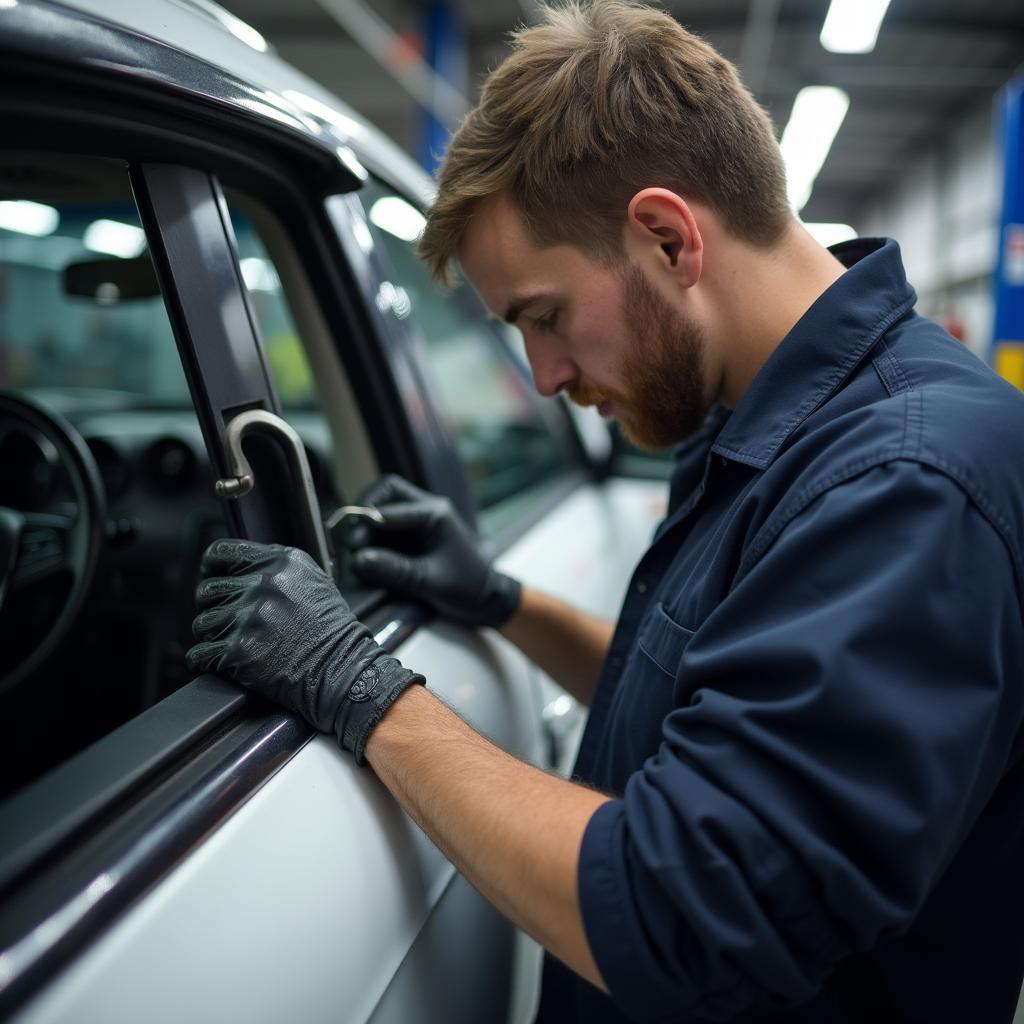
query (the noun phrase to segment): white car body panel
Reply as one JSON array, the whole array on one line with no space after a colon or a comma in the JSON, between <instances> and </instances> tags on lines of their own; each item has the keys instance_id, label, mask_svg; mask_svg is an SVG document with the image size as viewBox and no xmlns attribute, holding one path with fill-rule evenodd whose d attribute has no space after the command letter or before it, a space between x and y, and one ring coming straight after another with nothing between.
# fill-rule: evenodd
<instances>
[{"instance_id":1,"label":"white car body panel","mask_svg":"<svg viewBox=\"0 0 1024 1024\"><path fill-rule=\"evenodd\" d=\"M566 500L502 554L497 563L502 570L593 615L614 619L618 613L633 569L649 545L658 524L666 513L668 489L665 481L612 478L601 484L587 484L570 493Z\"/></svg>"},{"instance_id":2,"label":"white car body panel","mask_svg":"<svg viewBox=\"0 0 1024 1024\"><path fill-rule=\"evenodd\" d=\"M147 1022L158 1024L208 1020L362 1022L370 1017L430 914L451 888L455 870L400 809L370 770L361 770L327 736L311 741L242 807L15 1019L26 1022ZM429 677L436 692L502 745L525 757L536 756L535 701L525 660L496 638L440 624L417 631L400 654ZM495 927L483 903L473 921L461 921L459 937L469 945L493 941L479 929ZM452 1018L423 1006L415 1020L445 1022Z\"/></svg>"},{"instance_id":3,"label":"white car body panel","mask_svg":"<svg viewBox=\"0 0 1024 1024\"><path fill-rule=\"evenodd\" d=\"M600 485L587 485L572 493L555 513L549 515L502 555L497 564L503 571L588 613L611 620L617 618L632 572L651 540L667 506L667 483L663 481L613 478ZM585 710L546 675L540 674L545 707L560 699L561 739L557 770L566 777L573 764L585 721Z\"/></svg>"}]
</instances>

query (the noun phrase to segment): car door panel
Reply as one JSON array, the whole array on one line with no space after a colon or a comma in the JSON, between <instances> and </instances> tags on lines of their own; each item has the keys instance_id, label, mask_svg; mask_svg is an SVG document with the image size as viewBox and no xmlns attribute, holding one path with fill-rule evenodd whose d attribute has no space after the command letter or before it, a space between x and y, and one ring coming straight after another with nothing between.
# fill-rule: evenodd
<instances>
[{"instance_id":1,"label":"car door panel","mask_svg":"<svg viewBox=\"0 0 1024 1024\"><path fill-rule=\"evenodd\" d=\"M667 485L662 481L611 477L604 482L582 485L500 555L500 568L592 614L614 619L617 614L634 567L646 549L666 509Z\"/></svg>"},{"instance_id":2,"label":"car door panel","mask_svg":"<svg viewBox=\"0 0 1024 1024\"><path fill-rule=\"evenodd\" d=\"M26 1024L85 1020L174 1022L221 1017L254 1021L399 1021L448 1022L504 1019L509 982L512 929L462 879L367 769L358 769L329 736L320 736L307 744L14 1018ZM539 736L527 703L532 682L524 660L495 636L438 623L416 631L397 653L424 674L441 699L460 708L467 720L515 754L538 758ZM455 992L431 1002L421 982L424 971L456 979L471 965L478 986L473 1001ZM410 999L416 1004L416 1016L409 1018Z\"/></svg>"}]
</instances>

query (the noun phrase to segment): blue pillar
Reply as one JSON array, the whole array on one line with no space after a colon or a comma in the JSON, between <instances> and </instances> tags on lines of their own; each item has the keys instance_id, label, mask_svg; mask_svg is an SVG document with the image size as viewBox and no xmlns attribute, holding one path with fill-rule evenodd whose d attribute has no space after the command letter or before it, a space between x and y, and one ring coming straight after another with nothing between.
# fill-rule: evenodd
<instances>
[{"instance_id":1,"label":"blue pillar","mask_svg":"<svg viewBox=\"0 0 1024 1024\"><path fill-rule=\"evenodd\" d=\"M438 0L427 5L424 14L423 32L424 44L424 59L437 75L447 81L461 93L466 95L468 82L468 65L466 41L456 10L448 3ZM420 109L419 161L432 174L436 171L449 139L449 127L441 122L429 111Z\"/></svg>"},{"instance_id":2,"label":"blue pillar","mask_svg":"<svg viewBox=\"0 0 1024 1024\"><path fill-rule=\"evenodd\" d=\"M999 373L1024 389L1024 77L1020 77L1007 84L996 101L1004 143L1004 169L1002 207L995 284L995 310L993 364Z\"/></svg>"}]
</instances>

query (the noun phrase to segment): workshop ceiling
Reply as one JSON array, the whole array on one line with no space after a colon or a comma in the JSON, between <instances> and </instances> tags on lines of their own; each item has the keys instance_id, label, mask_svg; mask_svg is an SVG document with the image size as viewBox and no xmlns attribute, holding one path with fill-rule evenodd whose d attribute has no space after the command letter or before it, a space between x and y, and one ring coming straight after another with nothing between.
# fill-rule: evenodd
<instances>
[{"instance_id":1,"label":"workshop ceiling","mask_svg":"<svg viewBox=\"0 0 1024 1024\"><path fill-rule=\"evenodd\" d=\"M957 120L991 102L994 92L1024 65L1024 1L1012 0L892 0L873 53L850 55L827 53L818 40L829 0L665 0L664 7L689 29L703 36L734 62L782 131L798 90L807 85L837 85L850 93L850 109L802 216L805 220L854 221L865 201L882 193L919 152L945 139ZM355 108L412 153L416 152L419 115L405 90L334 21L316 0L225 0L224 6L259 30L281 55ZM474 103L481 78L506 52L506 34L516 23L533 18L534 0L453 0L469 40L470 101ZM396 32L414 39L428 4L411 0L362 0Z\"/></svg>"}]
</instances>

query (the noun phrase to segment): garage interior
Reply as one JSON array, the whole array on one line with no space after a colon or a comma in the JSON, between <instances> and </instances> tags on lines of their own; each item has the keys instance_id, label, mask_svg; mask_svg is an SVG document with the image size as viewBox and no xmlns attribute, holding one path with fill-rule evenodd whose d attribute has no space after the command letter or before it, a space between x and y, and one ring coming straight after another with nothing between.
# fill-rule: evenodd
<instances>
[{"instance_id":1,"label":"garage interior","mask_svg":"<svg viewBox=\"0 0 1024 1024\"><path fill-rule=\"evenodd\" d=\"M429 172L509 45L509 32L541 17L537 0L3 0L9 25L48 28L5 38L26 81L74 71L113 109L134 107L119 133L86 140L81 160L63 137L22 153L19 132L39 108L47 131L87 106L88 90L57 112L31 96L0 161L0 384L52 391L95 466L91 548L104 551L97 588L82 584L82 627L38 675L73 692L39 686L0 708L7 758L0 798L0 1018L38 998L21 1024L90 1020L183 1019L426 1021L531 1020L541 988L541 949L487 904L437 839L336 746L272 700L188 663L203 553L225 536L319 543L323 566L379 644L439 685L436 694L499 747L569 777L588 709L487 621L462 620L360 581L339 524L349 515L382 515L360 485L378 472L408 472L384 458L403 451L420 484L473 509L483 551L501 558L501 573L607 619L601 671L616 682L631 648L609 626L624 599L653 609L632 651L667 678L709 616L669 613L642 550L679 508L665 503L669 460L630 448L625 436L534 394L520 365L514 293L488 321L472 295L435 293L412 249L422 225L423 178L375 134L362 152L363 118ZM1024 1L1002 0L635 0L659 5L730 59L773 121L787 164L792 207L823 245L859 236L896 238L921 312L962 342L938 339L954 363L1021 407L1018 421L982 393L970 466L1003 449L1002 479L1014 481L1010 537L1024 538L1024 479L1012 470L1024 424L1020 395L980 366L979 359L1024 390ZM256 448L257 489L236 530L219 497L254 482L244 463L217 468L223 426L264 422L277 399L293 457ZM0 512L72 494L47 468L52 442L12 449L0 421L0 450L9 459ZM1019 932L1019 902L966 860L965 877L989 881L994 897L958 935L979 963L998 967L991 945ZM64 597L56 590L50 603L24 603L0 646L0 681L36 655ZM982 546L965 542L949 580L977 579L956 610L988 607ZM296 101L318 133L296 142L258 101L264 96ZM757 467L726 448L700 467L723 490ZM51 556L63 520L44 511L24 551ZM849 360L892 396L905 384L861 354ZM817 546L758 605L768 610L827 546ZM269 51L338 98L341 114L305 88ZM950 615L941 633L973 643L986 630ZM931 592L915 579L900 607L912 621ZM1001 574L1023 563L1010 543L989 557ZM924 549L921 518L910 518L902 549ZM963 960L935 991L948 994L972 966ZM936 701L926 714L944 726L961 718ZM983 752L995 745L966 732L957 749ZM1013 795L996 808L1024 835ZM323 935L321 962L293 937ZM342 177L319 189L314 158ZM866 758L886 784L908 774ZM91 666L102 666L102 687L79 685ZM100 25L115 49L101 50L89 30ZM942 676L924 659L930 695ZM821 395L852 395L831 379ZM1012 1023L1024 1024L1024 990ZM1024 879L1009 856L1005 876ZM918 720L897 706L892 721Z\"/></svg>"}]
</instances>

